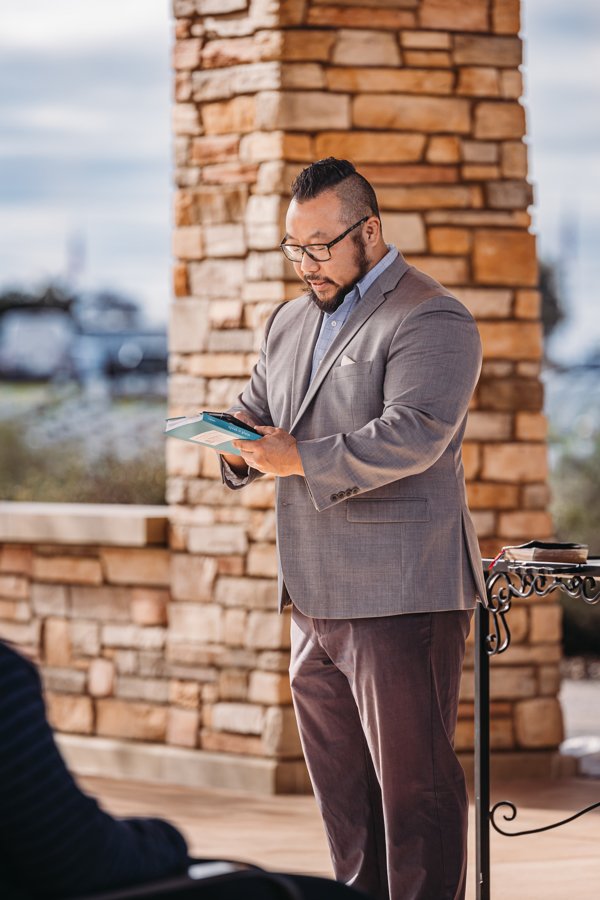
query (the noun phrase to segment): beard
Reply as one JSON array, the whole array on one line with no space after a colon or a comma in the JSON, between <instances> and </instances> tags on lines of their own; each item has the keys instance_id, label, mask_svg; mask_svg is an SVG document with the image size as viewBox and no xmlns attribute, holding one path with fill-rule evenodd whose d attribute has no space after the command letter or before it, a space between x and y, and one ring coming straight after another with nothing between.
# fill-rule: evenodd
<instances>
[{"instance_id":1,"label":"beard","mask_svg":"<svg viewBox=\"0 0 600 900\"><path fill-rule=\"evenodd\" d=\"M355 275L352 281L344 285L340 285L334 296L327 300L321 300L310 287L310 281L305 278L304 280L307 286L305 290L309 298L320 311L330 314L336 311L341 305L346 297L356 286L368 271L370 267L367 257L365 243L359 239L355 244L355 255L354 260L357 270ZM328 278L318 279L334 284L336 284Z\"/></svg>"}]
</instances>

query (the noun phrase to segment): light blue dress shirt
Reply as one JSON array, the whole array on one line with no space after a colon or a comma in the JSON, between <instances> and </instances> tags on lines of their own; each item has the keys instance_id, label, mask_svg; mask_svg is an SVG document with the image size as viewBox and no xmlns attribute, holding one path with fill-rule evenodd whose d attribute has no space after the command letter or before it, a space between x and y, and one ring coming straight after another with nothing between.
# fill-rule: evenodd
<instances>
[{"instance_id":1,"label":"light blue dress shirt","mask_svg":"<svg viewBox=\"0 0 600 900\"><path fill-rule=\"evenodd\" d=\"M314 350L310 382L314 378L320 364L333 341L360 300L376 280L394 261L398 255L398 250L392 245L388 245L388 252L381 260L360 279L335 312L323 314L323 320L317 341Z\"/></svg>"}]
</instances>

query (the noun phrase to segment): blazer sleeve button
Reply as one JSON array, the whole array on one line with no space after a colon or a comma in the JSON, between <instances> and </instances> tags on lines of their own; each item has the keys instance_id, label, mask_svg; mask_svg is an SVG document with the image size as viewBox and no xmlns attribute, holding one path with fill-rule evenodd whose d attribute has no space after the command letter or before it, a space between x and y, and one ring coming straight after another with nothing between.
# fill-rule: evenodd
<instances>
[{"instance_id":1,"label":"blazer sleeve button","mask_svg":"<svg viewBox=\"0 0 600 900\"><path fill-rule=\"evenodd\" d=\"M330 500L333 502L337 500L338 499L338 495L337 494L334 494L330 495Z\"/></svg>"}]
</instances>

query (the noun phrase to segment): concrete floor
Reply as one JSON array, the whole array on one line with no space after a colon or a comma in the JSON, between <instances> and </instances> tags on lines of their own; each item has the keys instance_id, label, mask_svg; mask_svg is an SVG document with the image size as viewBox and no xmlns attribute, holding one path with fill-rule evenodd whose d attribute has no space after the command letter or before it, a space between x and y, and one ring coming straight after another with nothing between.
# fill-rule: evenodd
<instances>
[{"instance_id":1,"label":"concrete floor","mask_svg":"<svg viewBox=\"0 0 600 900\"><path fill-rule=\"evenodd\" d=\"M85 788L100 798L106 807L117 814L161 815L175 822L186 835L193 854L206 857L246 859L271 869L331 875L325 839L314 800L309 796L260 797L221 791L213 791L87 778L82 780ZM492 832L491 845L492 871L492 900L596 900L600 895L600 811L595 811L558 830L543 834L510 838ZM556 781L537 780L506 782L495 786L492 801L511 800L518 806L518 816L512 830L540 827L570 815L579 808L600 800L600 780L579 778ZM471 820L470 839L470 864L467 900L475 900L474 853L474 828Z\"/></svg>"}]
</instances>

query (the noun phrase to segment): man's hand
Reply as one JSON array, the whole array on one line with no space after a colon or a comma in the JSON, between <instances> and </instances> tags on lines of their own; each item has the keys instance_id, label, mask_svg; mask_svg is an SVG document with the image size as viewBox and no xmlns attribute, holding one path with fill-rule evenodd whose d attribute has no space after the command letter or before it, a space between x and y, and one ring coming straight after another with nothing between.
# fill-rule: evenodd
<instances>
[{"instance_id":1,"label":"man's hand","mask_svg":"<svg viewBox=\"0 0 600 900\"><path fill-rule=\"evenodd\" d=\"M261 472L272 474L282 477L293 475L304 475L302 463L297 447L296 439L283 429L266 426L253 426L264 436L259 440L236 440L232 442L235 447L239 449L247 465Z\"/></svg>"}]
</instances>

